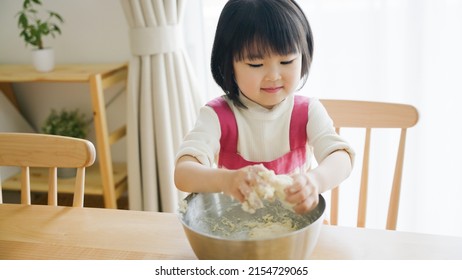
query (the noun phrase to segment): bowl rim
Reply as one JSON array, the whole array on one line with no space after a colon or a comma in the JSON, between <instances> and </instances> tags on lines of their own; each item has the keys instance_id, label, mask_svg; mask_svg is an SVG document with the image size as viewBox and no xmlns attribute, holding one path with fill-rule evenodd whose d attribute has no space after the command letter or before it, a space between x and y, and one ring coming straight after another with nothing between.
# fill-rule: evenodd
<instances>
[{"instance_id":1,"label":"bowl rim","mask_svg":"<svg viewBox=\"0 0 462 280\"><path fill-rule=\"evenodd\" d=\"M186 228L194 233L199 234L205 237L210 238L221 241L234 242L248 242L265 241L274 239L274 237L267 237L248 239L230 239L201 232L194 229L190 226L186 224L182 218L184 216L185 212L178 211L177 215L184 229ZM297 230L286 233L281 234L276 237L281 238L290 237L291 235L295 235L302 231L306 230L308 226L321 222L321 220L325 214L326 206L326 202L323 196L320 193L319 196L318 205L311 211L314 211L320 208L322 211L318 218L309 225ZM188 201L192 199L192 198L201 193L190 193L184 200Z\"/></svg>"}]
</instances>

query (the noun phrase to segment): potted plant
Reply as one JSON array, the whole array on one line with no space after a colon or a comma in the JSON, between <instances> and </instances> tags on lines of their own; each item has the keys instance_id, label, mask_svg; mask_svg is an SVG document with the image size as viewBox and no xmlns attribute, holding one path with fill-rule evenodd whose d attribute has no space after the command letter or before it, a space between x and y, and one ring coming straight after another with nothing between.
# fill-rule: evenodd
<instances>
[{"instance_id":1,"label":"potted plant","mask_svg":"<svg viewBox=\"0 0 462 280\"><path fill-rule=\"evenodd\" d=\"M80 113L79 109L69 110L63 109L59 112L53 108L49 115L46 119L41 129L42 132L48 134L66 136L85 139L87 137L89 125L90 122L87 120L85 114ZM76 173L76 169L58 168L58 176L62 178L69 177L74 177Z\"/></svg>"},{"instance_id":2,"label":"potted plant","mask_svg":"<svg viewBox=\"0 0 462 280\"><path fill-rule=\"evenodd\" d=\"M34 67L35 67L37 71L46 72L53 70L54 66L54 53L53 49L44 45L43 38L47 36L52 36L53 38L57 35L62 33L59 25L64 23L63 18L58 13L51 11L42 11L38 9L42 4L41 0L24 0L21 10L17 13L18 21L18 26L21 30L20 35L25 41L26 45L30 45L35 48L32 53Z\"/></svg>"}]
</instances>

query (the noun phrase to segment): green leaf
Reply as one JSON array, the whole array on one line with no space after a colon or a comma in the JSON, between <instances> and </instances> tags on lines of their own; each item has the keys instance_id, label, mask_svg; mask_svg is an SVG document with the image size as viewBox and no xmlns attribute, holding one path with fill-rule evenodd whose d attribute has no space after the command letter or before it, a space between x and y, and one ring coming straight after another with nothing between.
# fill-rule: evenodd
<instances>
[{"instance_id":1,"label":"green leaf","mask_svg":"<svg viewBox=\"0 0 462 280\"><path fill-rule=\"evenodd\" d=\"M61 23L64 23L64 21L62 17L57 13L52 11L48 11L50 16L50 17L54 17L58 19Z\"/></svg>"},{"instance_id":2,"label":"green leaf","mask_svg":"<svg viewBox=\"0 0 462 280\"><path fill-rule=\"evenodd\" d=\"M24 0L23 5L23 9L26 9L31 5L30 0Z\"/></svg>"},{"instance_id":3,"label":"green leaf","mask_svg":"<svg viewBox=\"0 0 462 280\"><path fill-rule=\"evenodd\" d=\"M28 25L28 20L25 14L22 13L19 15L18 22L19 27L24 28L26 28Z\"/></svg>"},{"instance_id":4,"label":"green leaf","mask_svg":"<svg viewBox=\"0 0 462 280\"><path fill-rule=\"evenodd\" d=\"M53 30L60 34L61 34L61 29L56 25L52 25Z\"/></svg>"},{"instance_id":5,"label":"green leaf","mask_svg":"<svg viewBox=\"0 0 462 280\"><path fill-rule=\"evenodd\" d=\"M48 23L46 22L40 22L38 28L40 33L47 34L49 33Z\"/></svg>"}]
</instances>

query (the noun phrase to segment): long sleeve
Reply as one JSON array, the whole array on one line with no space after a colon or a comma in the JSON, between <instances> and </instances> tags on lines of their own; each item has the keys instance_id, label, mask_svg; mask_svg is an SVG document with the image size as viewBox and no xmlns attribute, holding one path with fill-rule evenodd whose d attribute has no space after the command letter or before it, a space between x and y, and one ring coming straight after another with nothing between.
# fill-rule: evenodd
<instances>
[{"instance_id":1,"label":"long sleeve","mask_svg":"<svg viewBox=\"0 0 462 280\"><path fill-rule=\"evenodd\" d=\"M195 157L198 161L207 166L214 166L215 158L220 146L219 142L221 133L219 122L216 114L213 109L207 106L203 106L200 110L198 118L194 127L185 137L182 144L180 145L179 150L176 156L176 161L182 156L187 155Z\"/></svg>"},{"instance_id":2,"label":"long sleeve","mask_svg":"<svg viewBox=\"0 0 462 280\"><path fill-rule=\"evenodd\" d=\"M354 160L355 152L348 142L336 133L334 128L332 119L329 116L326 110L319 100L311 98L309 108L309 114L307 126L308 143L313 149L313 151L316 161L320 162L336 150L345 150L349 155L353 166Z\"/></svg>"}]
</instances>

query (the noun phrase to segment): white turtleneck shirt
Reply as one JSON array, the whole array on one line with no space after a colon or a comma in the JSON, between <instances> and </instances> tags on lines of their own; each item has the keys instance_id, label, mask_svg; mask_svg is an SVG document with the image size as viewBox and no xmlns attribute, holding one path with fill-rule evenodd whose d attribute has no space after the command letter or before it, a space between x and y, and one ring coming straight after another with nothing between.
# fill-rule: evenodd
<instances>
[{"instance_id":1,"label":"white turtleneck shirt","mask_svg":"<svg viewBox=\"0 0 462 280\"><path fill-rule=\"evenodd\" d=\"M241 101L247 108L236 107L228 98L224 97L234 114L238 128L238 138L237 151L246 161L263 162L275 160L290 151L290 141L289 136L290 120L294 103L294 96L290 95L284 101L270 109L265 108L241 95ZM352 163L354 159L354 151L346 141L336 133L332 121L324 107L317 98L309 98L308 119L306 128L307 138L307 161L305 165L305 171L311 167L313 156L318 163L330 154L338 150L344 150L349 153ZM200 110L198 118L194 127L185 137L179 149L176 160L185 155L194 156L198 161L207 166L216 166L216 160L219 153L221 131L218 116L210 106L203 106Z\"/></svg>"}]
</instances>

